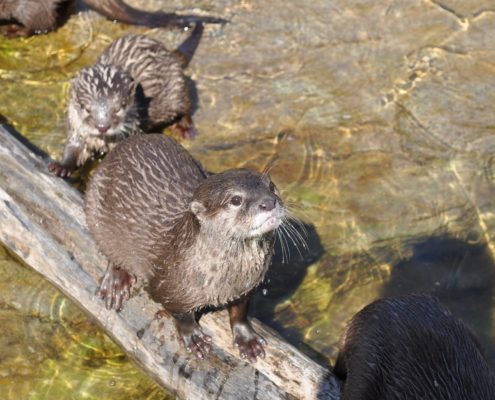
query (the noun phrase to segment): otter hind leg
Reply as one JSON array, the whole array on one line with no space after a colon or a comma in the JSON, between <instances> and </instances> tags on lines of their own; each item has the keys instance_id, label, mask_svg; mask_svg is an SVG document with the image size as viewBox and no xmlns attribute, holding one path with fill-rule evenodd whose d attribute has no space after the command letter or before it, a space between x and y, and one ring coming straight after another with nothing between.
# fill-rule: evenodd
<instances>
[{"instance_id":1,"label":"otter hind leg","mask_svg":"<svg viewBox=\"0 0 495 400\"><path fill-rule=\"evenodd\" d=\"M124 302L130 298L131 291L132 287L136 280L134 276L122 267L109 264L96 295L100 298L105 301L105 306L109 311L113 308L117 311L121 310Z\"/></svg>"},{"instance_id":2,"label":"otter hind leg","mask_svg":"<svg viewBox=\"0 0 495 400\"><path fill-rule=\"evenodd\" d=\"M256 362L257 358L264 358L265 356L264 346L266 345L266 341L253 329L247 318L247 314L249 305L249 300L245 298L237 302L230 304L228 308L234 344L239 350L242 359L247 359L252 363Z\"/></svg>"},{"instance_id":3,"label":"otter hind leg","mask_svg":"<svg viewBox=\"0 0 495 400\"><path fill-rule=\"evenodd\" d=\"M197 134L194 124L190 115L186 115L183 116L176 122L171 126L172 130L176 132L181 138L188 139L194 139Z\"/></svg>"}]
</instances>

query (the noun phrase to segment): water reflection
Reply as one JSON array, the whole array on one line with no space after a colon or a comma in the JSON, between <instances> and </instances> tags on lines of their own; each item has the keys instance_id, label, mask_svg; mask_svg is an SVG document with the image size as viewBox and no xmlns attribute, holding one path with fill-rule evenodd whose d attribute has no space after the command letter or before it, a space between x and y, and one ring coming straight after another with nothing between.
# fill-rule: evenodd
<instances>
[{"instance_id":1,"label":"water reflection","mask_svg":"<svg viewBox=\"0 0 495 400\"><path fill-rule=\"evenodd\" d=\"M487 357L490 363L495 366L495 344L493 340L493 324L492 317L494 306L495 292L495 265L492 252L485 244L474 241L468 242L446 237L432 237L413 245L412 257L396 265L389 280L382 290L382 295L397 295L425 291L436 295L455 315L460 317L476 332L486 352Z\"/></svg>"},{"instance_id":2,"label":"water reflection","mask_svg":"<svg viewBox=\"0 0 495 400\"><path fill-rule=\"evenodd\" d=\"M100 399L104 398L119 399L139 398L146 399L164 399L164 393L130 363L125 355L97 326L90 322L80 310L37 274L11 257L4 249L0 246L0 273L2 277L0 284L0 324L4 327L0 342L0 386L3 399L62 399L71 398Z\"/></svg>"}]
</instances>

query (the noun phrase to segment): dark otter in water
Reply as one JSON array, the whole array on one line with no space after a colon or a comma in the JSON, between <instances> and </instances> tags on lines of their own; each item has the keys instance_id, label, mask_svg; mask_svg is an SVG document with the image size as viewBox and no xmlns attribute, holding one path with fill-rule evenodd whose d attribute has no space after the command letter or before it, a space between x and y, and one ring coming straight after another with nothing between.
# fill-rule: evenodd
<instances>
[{"instance_id":1,"label":"dark otter in water","mask_svg":"<svg viewBox=\"0 0 495 400\"><path fill-rule=\"evenodd\" d=\"M459 320L452 315L436 298L424 295L413 295L400 298L387 298L375 301L356 314L352 319L343 338L343 347L338 356L334 370L336 375L345 380L343 400L409 400L413 399L432 400L463 400L470 399L483 400L493 399L495 395L495 378L484 357L482 349L473 333Z\"/></svg>"},{"instance_id":2,"label":"dark otter in water","mask_svg":"<svg viewBox=\"0 0 495 400\"><path fill-rule=\"evenodd\" d=\"M93 66L82 69L77 76L73 79L68 107L68 135L61 162L49 163L48 169L60 177L70 176L75 169L81 166L95 153L104 154L111 150L118 142L126 137L170 125L184 137L192 138L196 134L191 118L191 104L188 83L183 71L198 45L203 32L203 24L198 24L190 35L175 52L170 52L159 42L144 35L127 35L116 40L102 53Z\"/></svg>"},{"instance_id":3,"label":"dark otter in water","mask_svg":"<svg viewBox=\"0 0 495 400\"><path fill-rule=\"evenodd\" d=\"M101 163L89 183L85 199L85 209L87 224L98 246L111 262L103 279L98 293L106 302L107 308L120 309L124 300L130 296L130 289L135 277L144 282L152 298L159 303L175 318L176 326L188 349L201 358L210 350L210 338L203 333L195 318L195 312L206 307L228 306L234 342L239 348L242 357L255 361L257 357L264 357L263 340L253 329L247 319L248 299L250 292L261 282L268 268L273 252L274 233L284 219L286 213L278 191L268 175L245 169L235 169L216 174L207 174L198 162L181 146L172 139L158 134L134 136L120 143Z\"/></svg>"},{"instance_id":4,"label":"dark otter in water","mask_svg":"<svg viewBox=\"0 0 495 400\"><path fill-rule=\"evenodd\" d=\"M8 36L27 36L37 33L44 33L56 28L60 18L61 10L68 7L68 3L72 3L72 0L0 0L0 20L12 22L2 27L2 33ZM208 23L224 23L222 19L212 17L187 15L179 15L174 13L148 12L131 7L121 0L82 0L86 5L110 19L130 24L154 27L178 27L183 28L199 22Z\"/></svg>"}]
</instances>

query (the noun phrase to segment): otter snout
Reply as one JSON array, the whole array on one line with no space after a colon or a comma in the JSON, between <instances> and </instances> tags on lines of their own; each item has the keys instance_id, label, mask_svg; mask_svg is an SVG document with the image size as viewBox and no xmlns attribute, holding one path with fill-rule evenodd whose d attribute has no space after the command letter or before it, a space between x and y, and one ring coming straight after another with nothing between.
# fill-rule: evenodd
<instances>
[{"instance_id":1,"label":"otter snout","mask_svg":"<svg viewBox=\"0 0 495 400\"><path fill-rule=\"evenodd\" d=\"M102 124L97 124L97 126L96 127L101 134L105 134L110 128L110 124L106 123L100 123Z\"/></svg>"},{"instance_id":2,"label":"otter snout","mask_svg":"<svg viewBox=\"0 0 495 400\"><path fill-rule=\"evenodd\" d=\"M262 200L262 201L259 205L259 209L263 211L269 211L273 210L276 206L277 200L274 198L266 198Z\"/></svg>"},{"instance_id":3,"label":"otter snout","mask_svg":"<svg viewBox=\"0 0 495 400\"><path fill-rule=\"evenodd\" d=\"M112 120L114 112L113 113L112 108L107 99L101 99L97 100L96 106L92 109L94 127L97 129L100 134L105 134L109 131L112 126Z\"/></svg>"},{"instance_id":4,"label":"otter snout","mask_svg":"<svg viewBox=\"0 0 495 400\"><path fill-rule=\"evenodd\" d=\"M251 237L264 234L278 228L282 221L284 214L283 208L279 200L274 197L265 197L258 203L257 210L252 217L250 231L248 236Z\"/></svg>"}]
</instances>

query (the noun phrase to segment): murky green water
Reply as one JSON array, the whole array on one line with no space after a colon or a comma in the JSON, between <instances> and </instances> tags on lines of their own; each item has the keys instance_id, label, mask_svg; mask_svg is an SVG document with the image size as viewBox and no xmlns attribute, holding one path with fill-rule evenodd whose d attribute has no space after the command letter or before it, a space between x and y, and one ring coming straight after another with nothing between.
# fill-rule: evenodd
<instances>
[{"instance_id":1,"label":"murky green water","mask_svg":"<svg viewBox=\"0 0 495 400\"><path fill-rule=\"evenodd\" d=\"M494 170L495 128L495 1L290 1L176 1L161 1L167 7L189 11L201 9L232 21L223 28L209 26L188 71L194 81L199 101L194 117L199 134L195 142L184 143L212 171L241 165L261 169L273 163L272 176L307 226L310 252L293 253L288 265L276 260L264 290L256 298L252 313L281 331L292 342L332 359L347 319L367 303L380 296L422 291L434 292L479 334L491 363L495 364ZM39 277L2 253L1 311L4 336L0 343L0 391L15 399L32 398L162 398L166 395L138 372L117 347L66 300ZM83 66L92 62L106 44L128 31L145 32L99 19L93 12L75 15L58 31L45 36L14 40L0 39L0 112L24 135L55 157L60 153L65 135L65 110L70 78ZM179 33L155 30L149 31L172 49L184 36ZM155 8L160 0L144 2Z\"/></svg>"}]
</instances>

